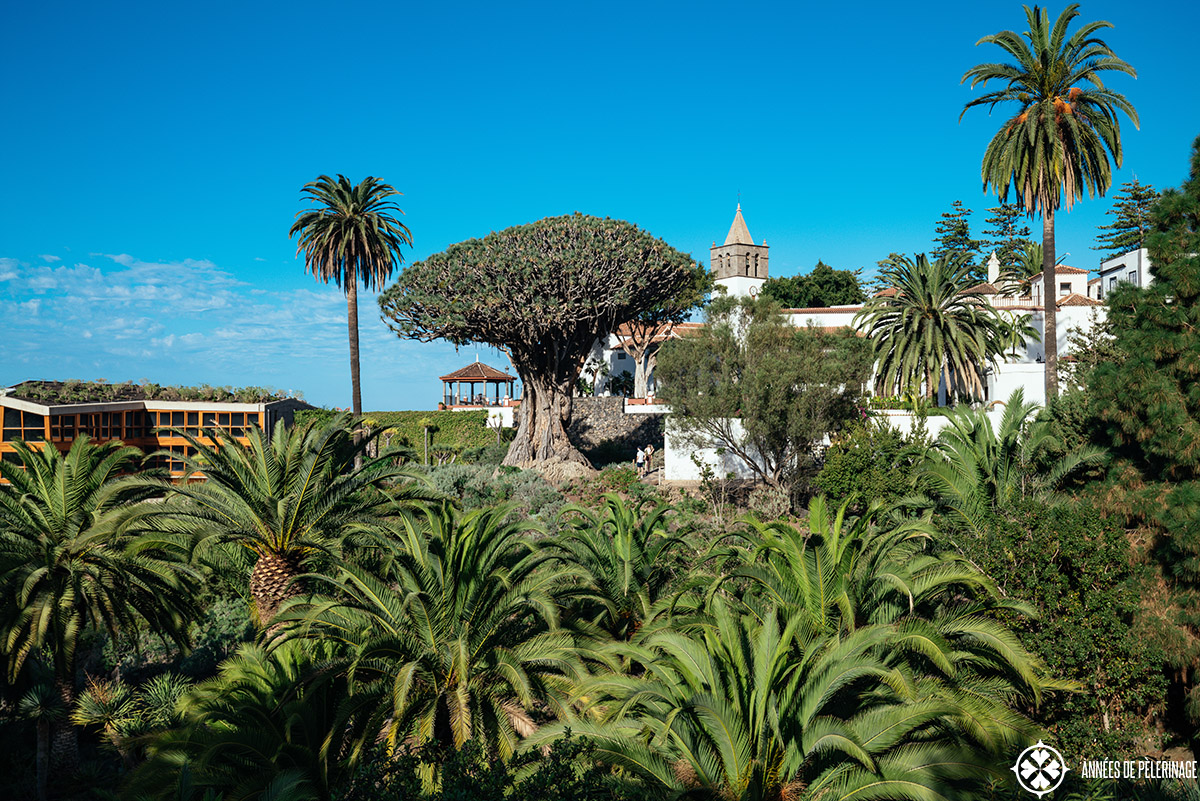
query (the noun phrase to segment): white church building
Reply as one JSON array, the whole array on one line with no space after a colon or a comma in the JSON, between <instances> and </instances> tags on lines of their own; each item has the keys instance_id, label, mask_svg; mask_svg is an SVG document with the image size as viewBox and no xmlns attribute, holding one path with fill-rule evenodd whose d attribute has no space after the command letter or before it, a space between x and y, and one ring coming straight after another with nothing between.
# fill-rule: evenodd
<instances>
[{"instance_id":1,"label":"white church building","mask_svg":"<svg viewBox=\"0 0 1200 801\"><path fill-rule=\"evenodd\" d=\"M1088 281L1088 271L1062 264L1056 268L1056 288L1047 292L1041 272L1031 279L1026 294L1017 294L1001 280L999 259L993 253L988 262L987 281L967 291L982 295L1003 315L1028 315L1031 327L1044 335L1045 304L1048 298L1055 304L1059 359L1070 356L1069 337L1078 330L1086 333L1105 312L1102 299L1097 296L1097 280ZM719 245L714 242L710 250L710 266L716 282L734 297L756 296L769 277L769 250L765 241L757 245L749 231L739 204L725 241ZM1025 347L998 359L988 370L985 400L1004 400L1018 387L1024 387L1026 399L1044 404L1044 347L1040 341L1026 341ZM597 345L588 364L601 395L613 377L634 371L634 361L619 347L623 334L619 329ZM814 326L827 331L855 327L855 318L863 306L853 305L783 310L795 326ZM1118 281L1137 280L1141 286L1148 282L1149 264L1142 252L1136 252L1105 262L1101 269L1104 292ZM655 338L660 343L674 337L685 336L699 326L695 323L687 323L662 330ZM652 358L648 385L653 389Z\"/></svg>"}]
</instances>

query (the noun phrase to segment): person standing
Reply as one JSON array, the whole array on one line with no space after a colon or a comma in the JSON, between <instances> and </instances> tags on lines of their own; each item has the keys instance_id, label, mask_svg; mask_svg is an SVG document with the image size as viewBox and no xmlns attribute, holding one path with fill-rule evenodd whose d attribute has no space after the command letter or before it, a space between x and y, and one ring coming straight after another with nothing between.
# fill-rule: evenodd
<instances>
[{"instance_id":1,"label":"person standing","mask_svg":"<svg viewBox=\"0 0 1200 801\"><path fill-rule=\"evenodd\" d=\"M653 455L655 450L652 444L647 445L645 450L646 458L646 464L645 468L646 474L653 472Z\"/></svg>"},{"instance_id":2,"label":"person standing","mask_svg":"<svg viewBox=\"0 0 1200 801\"><path fill-rule=\"evenodd\" d=\"M635 457L635 464L639 478L645 475L646 452L640 447L638 446Z\"/></svg>"}]
</instances>

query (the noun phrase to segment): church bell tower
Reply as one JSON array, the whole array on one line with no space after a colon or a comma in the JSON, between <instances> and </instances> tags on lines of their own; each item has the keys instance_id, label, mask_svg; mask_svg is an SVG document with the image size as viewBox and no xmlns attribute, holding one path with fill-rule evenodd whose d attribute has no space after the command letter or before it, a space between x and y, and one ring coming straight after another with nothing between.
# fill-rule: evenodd
<instances>
[{"instance_id":1,"label":"church bell tower","mask_svg":"<svg viewBox=\"0 0 1200 801\"><path fill-rule=\"evenodd\" d=\"M755 245L744 220L739 202L729 233L722 245L713 244L710 250L710 264L716 283L724 285L731 296L756 296L768 276L768 245Z\"/></svg>"}]
</instances>

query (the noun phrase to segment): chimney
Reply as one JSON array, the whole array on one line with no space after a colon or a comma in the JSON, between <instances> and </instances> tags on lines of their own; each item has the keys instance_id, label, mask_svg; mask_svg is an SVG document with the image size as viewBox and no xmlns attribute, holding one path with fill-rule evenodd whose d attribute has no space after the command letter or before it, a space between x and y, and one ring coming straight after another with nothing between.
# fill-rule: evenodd
<instances>
[{"instance_id":1,"label":"chimney","mask_svg":"<svg viewBox=\"0 0 1200 801\"><path fill-rule=\"evenodd\" d=\"M996 285L999 279L1000 267L1000 261L993 250L987 262L987 282Z\"/></svg>"}]
</instances>

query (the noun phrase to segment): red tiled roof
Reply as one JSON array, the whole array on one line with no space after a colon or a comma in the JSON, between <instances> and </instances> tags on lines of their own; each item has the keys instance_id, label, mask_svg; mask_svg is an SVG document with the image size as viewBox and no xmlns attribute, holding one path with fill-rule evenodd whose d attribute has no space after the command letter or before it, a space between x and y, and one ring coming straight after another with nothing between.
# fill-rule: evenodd
<instances>
[{"instance_id":1,"label":"red tiled roof","mask_svg":"<svg viewBox=\"0 0 1200 801\"><path fill-rule=\"evenodd\" d=\"M475 362L440 378L441 381L446 382L450 381L485 380L516 381L515 377L480 362Z\"/></svg>"},{"instance_id":2,"label":"red tiled roof","mask_svg":"<svg viewBox=\"0 0 1200 801\"><path fill-rule=\"evenodd\" d=\"M994 295L999 294L999 289L992 283L985 282L971 287L963 291L962 294L979 294Z\"/></svg>"},{"instance_id":3,"label":"red tiled roof","mask_svg":"<svg viewBox=\"0 0 1200 801\"><path fill-rule=\"evenodd\" d=\"M1056 302L1056 306L1060 307L1065 306L1099 306L1104 305L1102 301L1097 300L1080 295L1077 292L1063 297Z\"/></svg>"},{"instance_id":4,"label":"red tiled roof","mask_svg":"<svg viewBox=\"0 0 1200 801\"><path fill-rule=\"evenodd\" d=\"M786 308L781 311L786 314L796 314L800 313L809 314L817 314L856 313L861 310L862 306L843 306L839 307L820 307L798 308Z\"/></svg>"},{"instance_id":5,"label":"red tiled roof","mask_svg":"<svg viewBox=\"0 0 1200 801\"><path fill-rule=\"evenodd\" d=\"M1055 269L1056 275L1069 275L1088 274L1088 270L1078 268L1066 265L1057 265ZM1031 281L1040 277L1044 274L1040 272L1027 279Z\"/></svg>"}]
</instances>

